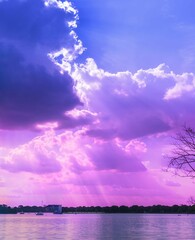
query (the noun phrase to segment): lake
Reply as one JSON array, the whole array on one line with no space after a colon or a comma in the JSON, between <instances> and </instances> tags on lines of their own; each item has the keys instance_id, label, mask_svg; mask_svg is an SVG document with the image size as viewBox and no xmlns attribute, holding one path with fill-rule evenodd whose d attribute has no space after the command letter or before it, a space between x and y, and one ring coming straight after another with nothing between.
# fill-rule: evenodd
<instances>
[{"instance_id":1,"label":"lake","mask_svg":"<svg viewBox=\"0 0 195 240\"><path fill-rule=\"evenodd\" d=\"M167 240L178 239L184 239L186 240L195 239L195 215L159 214L64 214L62 215L46 214L42 216L37 216L34 214L26 214L22 215L16 214L18 215L0 215L0 240L40 240L44 239L49 240L95 240L114 239L119 240L123 239L150 240L163 239Z\"/></svg>"}]
</instances>

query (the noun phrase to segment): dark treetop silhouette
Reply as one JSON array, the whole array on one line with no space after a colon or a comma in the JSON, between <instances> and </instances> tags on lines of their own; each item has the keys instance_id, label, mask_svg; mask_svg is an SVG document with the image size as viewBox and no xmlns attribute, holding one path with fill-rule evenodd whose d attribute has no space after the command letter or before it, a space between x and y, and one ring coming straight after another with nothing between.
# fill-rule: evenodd
<instances>
[{"instance_id":1,"label":"dark treetop silhouette","mask_svg":"<svg viewBox=\"0 0 195 240\"><path fill-rule=\"evenodd\" d=\"M181 132L176 134L173 138L173 148L169 155L166 156L169 162L168 165L169 170L171 168L175 169L175 174L176 174L183 177L189 177L194 178L195 176L195 130L190 127L184 126L182 131Z\"/></svg>"},{"instance_id":2,"label":"dark treetop silhouette","mask_svg":"<svg viewBox=\"0 0 195 240\"><path fill-rule=\"evenodd\" d=\"M195 205L191 203L188 205L179 205L167 206L163 205L143 206L134 205L132 206L115 206L117 205L111 206L89 206L67 207L62 207L62 212L63 214L76 213L108 213L106 214L115 213L150 213L171 213L176 214L180 213L195 214ZM52 213L52 209L48 206L23 206L21 205L17 207L12 208L4 204L0 206L0 214L5 214L22 213L20 212L27 213L35 213L40 211L43 212Z\"/></svg>"}]
</instances>

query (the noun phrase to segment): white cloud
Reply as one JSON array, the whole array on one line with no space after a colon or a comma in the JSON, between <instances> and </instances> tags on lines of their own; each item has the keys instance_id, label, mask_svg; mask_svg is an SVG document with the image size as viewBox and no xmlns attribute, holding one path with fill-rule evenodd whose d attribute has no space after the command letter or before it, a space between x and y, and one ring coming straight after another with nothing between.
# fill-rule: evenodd
<instances>
[{"instance_id":1,"label":"white cloud","mask_svg":"<svg viewBox=\"0 0 195 240\"><path fill-rule=\"evenodd\" d=\"M179 98L188 93L189 94L195 94L195 77L193 73L184 73L180 75L173 74L175 82L175 84L172 88L168 89L165 95L164 99L168 100L173 99Z\"/></svg>"},{"instance_id":2,"label":"white cloud","mask_svg":"<svg viewBox=\"0 0 195 240\"><path fill-rule=\"evenodd\" d=\"M78 10L71 5L73 4L69 1L63 1L63 2L59 0L45 0L44 2L46 6L53 6L63 9L65 12L72 13L74 14L77 19L78 17Z\"/></svg>"}]
</instances>

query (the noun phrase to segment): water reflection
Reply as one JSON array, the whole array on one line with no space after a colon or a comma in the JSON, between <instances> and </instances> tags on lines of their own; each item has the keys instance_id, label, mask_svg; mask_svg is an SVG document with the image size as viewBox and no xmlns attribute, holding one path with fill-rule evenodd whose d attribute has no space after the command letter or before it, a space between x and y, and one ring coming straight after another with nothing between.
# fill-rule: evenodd
<instances>
[{"instance_id":1,"label":"water reflection","mask_svg":"<svg viewBox=\"0 0 195 240\"><path fill-rule=\"evenodd\" d=\"M161 239L183 239L187 240L194 239L195 233L195 215L185 215L177 216L179 215L159 214L154 215L150 214L74 214L54 215L50 214L42 216L37 216L33 214L25 214L23 215L0 215L0 239L11 240L15 239L26 240L52 239L60 240L64 239L73 240L83 239L88 240L117 239L115 240L124 239L138 239L142 240Z\"/></svg>"}]
</instances>

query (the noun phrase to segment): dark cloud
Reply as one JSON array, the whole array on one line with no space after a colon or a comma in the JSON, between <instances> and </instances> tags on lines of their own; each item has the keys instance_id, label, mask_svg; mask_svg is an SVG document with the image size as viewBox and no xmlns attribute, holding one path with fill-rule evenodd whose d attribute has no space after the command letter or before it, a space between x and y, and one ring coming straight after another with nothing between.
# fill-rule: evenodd
<instances>
[{"instance_id":1,"label":"dark cloud","mask_svg":"<svg viewBox=\"0 0 195 240\"><path fill-rule=\"evenodd\" d=\"M58 50L63 46L70 48L73 46L76 40L68 34L72 30L68 27L67 22L74 19L74 14L67 13L62 9L54 7L45 7L43 0L23 0L13 0L0 2L0 91L0 129L11 129L32 128L38 123L42 123L52 121L56 121L60 123L61 127L71 127L82 123L71 120L70 117L64 116L64 112L72 109L76 106L81 104L73 89L73 79L65 72L62 76L53 64L49 60L46 53ZM85 121L82 118L81 122Z\"/></svg>"},{"instance_id":2,"label":"dark cloud","mask_svg":"<svg viewBox=\"0 0 195 240\"><path fill-rule=\"evenodd\" d=\"M54 7L45 7L43 0L9 0L7 1L0 2L0 38L6 41L10 42L10 41L23 47L34 48L38 45L41 46L41 50L45 49L50 50L56 50L68 43L70 43L70 39L66 38L71 30L67 26L67 21L72 20L74 16L70 13L65 13L63 9L61 9Z\"/></svg>"},{"instance_id":3,"label":"dark cloud","mask_svg":"<svg viewBox=\"0 0 195 240\"><path fill-rule=\"evenodd\" d=\"M103 144L97 145L93 145L92 149L88 151L88 155L90 158L92 162L96 167L99 170L109 170L111 169L123 172L133 172L146 171L146 169L139 159L135 156L136 155L126 153L126 152L115 144L113 143L105 143Z\"/></svg>"},{"instance_id":4,"label":"dark cloud","mask_svg":"<svg viewBox=\"0 0 195 240\"><path fill-rule=\"evenodd\" d=\"M111 139L116 136L117 136L117 130L115 129L105 129L97 128L95 129L90 129L86 131L86 133L88 136L101 138L104 139Z\"/></svg>"},{"instance_id":5,"label":"dark cloud","mask_svg":"<svg viewBox=\"0 0 195 240\"><path fill-rule=\"evenodd\" d=\"M37 65L37 66L25 64L21 55L12 47L5 46L4 44L0 44L0 53L1 57L0 62L0 110L1 114L0 123L0 128L8 129L11 128L23 128L32 126L37 123L41 123L49 121L68 121L64 117L64 112L71 109L80 103L73 91L73 82L70 76L67 74L62 75L56 71L50 73L42 66Z\"/></svg>"},{"instance_id":6,"label":"dark cloud","mask_svg":"<svg viewBox=\"0 0 195 240\"><path fill-rule=\"evenodd\" d=\"M171 129L168 124L169 123L165 123L160 117L156 116L151 114L150 116L145 115L142 119L142 113L141 115L135 114L134 117L130 117L130 116L125 120L118 133L118 136L123 139L132 139L158 133L165 132ZM136 119L139 119L139 121L137 120L136 122ZM143 110L143 114L144 116L144 112ZM128 131L126 130L129 129Z\"/></svg>"},{"instance_id":7,"label":"dark cloud","mask_svg":"<svg viewBox=\"0 0 195 240\"><path fill-rule=\"evenodd\" d=\"M97 137L103 139L111 139L115 137L119 137L124 140L131 139L132 139L145 136L170 130L170 128L168 124L167 124L161 119L157 116L151 114L151 116L144 116L144 109L141 115L138 111L138 113L130 114L123 114L124 117L122 119L120 124L118 121L117 127L112 129L99 128L95 129L91 129L86 132L86 134L93 137Z\"/></svg>"}]
</instances>

